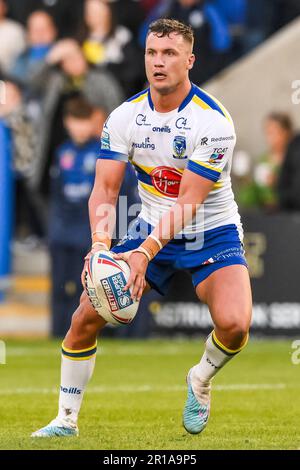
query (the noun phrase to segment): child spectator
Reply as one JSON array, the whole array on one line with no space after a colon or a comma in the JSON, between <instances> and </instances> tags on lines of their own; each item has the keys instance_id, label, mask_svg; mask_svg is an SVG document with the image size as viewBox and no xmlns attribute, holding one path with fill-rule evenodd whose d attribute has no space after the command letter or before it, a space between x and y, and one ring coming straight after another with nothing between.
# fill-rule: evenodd
<instances>
[{"instance_id":1,"label":"child spectator","mask_svg":"<svg viewBox=\"0 0 300 470\"><path fill-rule=\"evenodd\" d=\"M82 291L81 274L84 258L90 245L90 229L88 209L88 200L94 183L95 167L99 150L99 142L95 137L94 109L83 97L75 97L66 102L64 109L64 124L70 138L59 147L56 152L55 164L51 169L51 178L52 182L51 189L49 223L49 239L51 262L52 290L51 298L52 320L52 332L54 336L63 336L66 332Z\"/></svg>"}]
</instances>

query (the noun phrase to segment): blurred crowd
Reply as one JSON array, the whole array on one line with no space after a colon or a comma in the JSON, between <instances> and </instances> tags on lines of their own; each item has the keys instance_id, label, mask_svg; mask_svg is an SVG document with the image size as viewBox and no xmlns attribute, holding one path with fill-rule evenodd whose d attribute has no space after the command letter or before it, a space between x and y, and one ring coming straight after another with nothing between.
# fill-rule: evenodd
<instances>
[{"instance_id":1,"label":"blurred crowd","mask_svg":"<svg viewBox=\"0 0 300 470\"><path fill-rule=\"evenodd\" d=\"M196 64L191 73L192 82L200 85L224 68L257 46L272 34L300 14L300 2L296 0L0 0L0 78L5 84L5 98L0 105L0 124L9 128L12 136L14 169L16 184L16 238L48 241L52 258L52 265L60 265L60 276L54 284L54 310L60 310L69 302L67 310L73 312L81 288L78 284L83 255L89 245L89 231L87 203L92 188L100 134L108 114L123 101L146 86L143 59L143 51L148 27L150 23L160 17L175 18L190 24L195 32L195 44ZM294 203L300 210L300 201L295 202L293 190L298 181L290 182L297 175L294 166L300 143L288 116L275 113L266 118L265 129L269 151L260 158L259 164L249 171L235 175L239 185L238 198L243 206L275 208L280 206L291 209ZM139 199L134 189L134 174L129 167L121 193L128 195L133 203ZM66 260L72 259L72 269Z\"/></svg>"},{"instance_id":2,"label":"blurred crowd","mask_svg":"<svg viewBox=\"0 0 300 470\"><path fill-rule=\"evenodd\" d=\"M147 30L150 22L162 16L176 18L192 25L195 31L195 53L198 59L191 73L191 80L200 85L228 65L252 49L274 32L300 14L300 2L294 0L108 0L0 0L0 77L6 84L6 100L0 107L1 118L11 128L14 142L14 159L17 178L18 210L18 227L24 227L24 220L31 222L28 231L40 236L45 235L45 207L49 199L50 171L56 150L69 135L63 123L63 111L65 103L79 95L93 106L94 136L99 137L105 117L125 99L134 94L146 85L143 61L143 51Z\"/></svg>"},{"instance_id":3,"label":"blurred crowd","mask_svg":"<svg viewBox=\"0 0 300 470\"><path fill-rule=\"evenodd\" d=\"M271 213L281 210L286 211L300 211L300 135L294 128L293 122L288 114L281 112L272 112L265 119L263 124L266 146L266 151L255 159L251 158L251 156L244 152L239 152L233 166L233 178L235 185L235 193L239 204L242 208L251 209L259 209Z\"/></svg>"}]
</instances>

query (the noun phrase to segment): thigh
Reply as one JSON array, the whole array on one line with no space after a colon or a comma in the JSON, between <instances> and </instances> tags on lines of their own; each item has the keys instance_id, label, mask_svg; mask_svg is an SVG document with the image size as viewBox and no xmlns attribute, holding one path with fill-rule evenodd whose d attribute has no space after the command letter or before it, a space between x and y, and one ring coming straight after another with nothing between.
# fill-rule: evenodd
<instances>
[{"instance_id":1,"label":"thigh","mask_svg":"<svg viewBox=\"0 0 300 470\"><path fill-rule=\"evenodd\" d=\"M208 305L214 324L222 329L226 329L237 324L243 330L248 331L251 322L252 308L252 302L251 289L248 269L242 265L233 265L223 267L215 271L211 274L203 281L196 286L196 293L199 299Z\"/></svg>"}]
</instances>

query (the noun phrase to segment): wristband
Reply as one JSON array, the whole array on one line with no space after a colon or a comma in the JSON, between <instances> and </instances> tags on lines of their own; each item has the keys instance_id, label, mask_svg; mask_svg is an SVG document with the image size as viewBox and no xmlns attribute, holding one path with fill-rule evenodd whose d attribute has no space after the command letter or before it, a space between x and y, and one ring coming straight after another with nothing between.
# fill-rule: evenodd
<instances>
[{"instance_id":1,"label":"wristband","mask_svg":"<svg viewBox=\"0 0 300 470\"><path fill-rule=\"evenodd\" d=\"M94 231L92 234L92 242L93 244L98 243L104 244L107 249L109 250L111 246L111 241L110 237L108 233L103 231Z\"/></svg>"},{"instance_id":2,"label":"wristband","mask_svg":"<svg viewBox=\"0 0 300 470\"><path fill-rule=\"evenodd\" d=\"M104 231L96 231L92 232L92 237L95 235L100 233L106 235L104 236L108 236L108 233Z\"/></svg>"},{"instance_id":3,"label":"wristband","mask_svg":"<svg viewBox=\"0 0 300 470\"><path fill-rule=\"evenodd\" d=\"M163 247L162 243L161 242L155 235L151 234L148 236L157 242L155 243L159 244L158 245L160 249L160 251Z\"/></svg>"},{"instance_id":4,"label":"wristband","mask_svg":"<svg viewBox=\"0 0 300 470\"><path fill-rule=\"evenodd\" d=\"M148 261L150 262L152 258L151 257L150 253L144 248L141 246L136 249L132 251L132 253L139 252L143 254L147 257Z\"/></svg>"},{"instance_id":5,"label":"wristband","mask_svg":"<svg viewBox=\"0 0 300 470\"><path fill-rule=\"evenodd\" d=\"M140 245L139 249L143 248L143 250L144 248L150 257L150 261L156 256L163 247L162 244L158 238L153 235L150 234L146 240Z\"/></svg>"},{"instance_id":6,"label":"wristband","mask_svg":"<svg viewBox=\"0 0 300 470\"><path fill-rule=\"evenodd\" d=\"M105 244L107 243L101 242L94 242L92 245L92 249L97 245L103 246L105 249L109 251L109 247Z\"/></svg>"}]
</instances>

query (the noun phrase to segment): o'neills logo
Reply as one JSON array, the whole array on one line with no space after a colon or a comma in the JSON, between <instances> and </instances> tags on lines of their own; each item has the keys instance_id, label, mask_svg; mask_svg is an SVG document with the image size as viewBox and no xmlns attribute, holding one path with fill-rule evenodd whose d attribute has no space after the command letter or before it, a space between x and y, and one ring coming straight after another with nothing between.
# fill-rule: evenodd
<instances>
[{"instance_id":1,"label":"o'neills logo","mask_svg":"<svg viewBox=\"0 0 300 470\"><path fill-rule=\"evenodd\" d=\"M173 168L162 166L163 167L158 167L153 170L150 174L153 186L162 194L169 197L178 197L180 184L182 176L180 172Z\"/></svg>"},{"instance_id":2,"label":"o'neills logo","mask_svg":"<svg viewBox=\"0 0 300 470\"><path fill-rule=\"evenodd\" d=\"M78 387L72 387L68 388L66 387L60 386L60 390L65 393L71 394L78 395L82 393L82 390L77 388Z\"/></svg>"}]
</instances>

